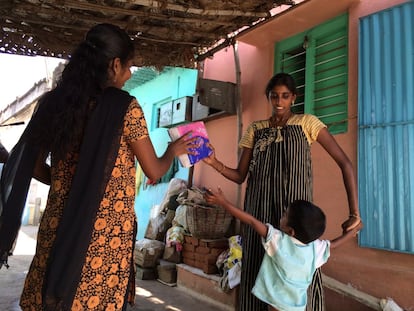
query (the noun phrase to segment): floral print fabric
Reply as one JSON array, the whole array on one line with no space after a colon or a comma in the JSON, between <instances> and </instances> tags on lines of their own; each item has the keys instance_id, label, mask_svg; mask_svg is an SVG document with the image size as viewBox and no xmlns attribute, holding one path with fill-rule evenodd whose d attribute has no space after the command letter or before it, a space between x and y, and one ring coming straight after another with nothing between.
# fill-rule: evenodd
<instances>
[{"instance_id":1,"label":"floral print fabric","mask_svg":"<svg viewBox=\"0 0 414 311\"><path fill-rule=\"evenodd\" d=\"M135 239L134 232L136 217L134 209L135 189L135 159L129 143L148 136L148 132L145 119L141 108L135 99L131 102L124 119L124 127L120 142L120 146L112 173L96 215L91 239L86 256L79 284L72 307L72 311L83 310L121 310L123 306L131 270L132 252ZM47 205L39 227L36 252L26 279L20 303L23 310L42 310L42 287L48 256L54 241L57 229L70 188L77 162L78 154L68 154L65 160L57 163L52 162L51 173L52 180Z\"/></svg>"}]
</instances>

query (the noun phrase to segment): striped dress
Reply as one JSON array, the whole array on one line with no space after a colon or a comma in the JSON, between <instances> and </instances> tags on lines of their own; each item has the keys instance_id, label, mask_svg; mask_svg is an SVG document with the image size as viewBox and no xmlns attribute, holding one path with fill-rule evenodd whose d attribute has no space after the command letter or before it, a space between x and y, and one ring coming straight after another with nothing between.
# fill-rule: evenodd
<instances>
[{"instance_id":1,"label":"striped dress","mask_svg":"<svg viewBox=\"0 0 414 311\"><path fill-rule=\"evenodd\" d=\"M271 127L269 120L256 121L251 124L240 141L239 146L254 150L250 164L244 206L245 211L251 214L264 223L269 223L278 228L281 216L287 204L297 199L312 201L312 181L311 144L316 140L320 130L326 126L315 116L307 114L294 114L288 120L284 127ZM240 289L239 311L261 311L267 310L267 306L252 295L251 291L260 267L264 252L259 235L248 225L242 225L243 246L242 269ZM324 299L321 274L318 269L308 292L308 302L307 311L324 311Z\"/></svg>"}]
</instances>

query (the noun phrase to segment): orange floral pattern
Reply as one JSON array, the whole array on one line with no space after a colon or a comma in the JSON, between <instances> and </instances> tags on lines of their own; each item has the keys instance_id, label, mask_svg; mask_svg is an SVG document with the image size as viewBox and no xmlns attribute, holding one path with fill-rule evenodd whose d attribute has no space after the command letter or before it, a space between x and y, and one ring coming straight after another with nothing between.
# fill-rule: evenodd
<instances>
[{"instance_id":1,"label":"orange floral pattern","mask_svg":"<svg viewBox=\"0 0 414 311\"><path fill-rule=\"evenodd\" d=\"M117 158L103 198L97 212L96 218L81 277L72 307L72 311L102 310L111 311L122 310L127 289L132 259L133 244L135 240L134 231L134 223L136 223L136 217L134 209L135 191L135 159L129 143L148 136L148 132L144 116L141 108L134 98L130 105L124 119L124 127ZM57 163L52 162L51 172L52 180L46 208L39 227L36 252L29 270L25 283L20 303L22 310L42 311L42 286L48 255L55 239L57 229L63 210L64 203L67 198L78 158L77 154L69 154L65 160Z\"/></svg>"}]
</instances>

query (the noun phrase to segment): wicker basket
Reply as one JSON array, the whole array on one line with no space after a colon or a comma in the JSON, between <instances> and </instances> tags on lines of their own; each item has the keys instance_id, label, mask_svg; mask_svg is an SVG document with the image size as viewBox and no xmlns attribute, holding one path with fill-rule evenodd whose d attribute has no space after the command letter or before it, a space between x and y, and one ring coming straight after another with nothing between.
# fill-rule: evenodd
<instances>
[{"instance_id":1,"label":"wicker basket","mask_svg":"<svg viewBox=\"0 0 414 311\"><path fill-rule=\"evenodd\" d=\"M187 225L189 230L193 237L201 239L214 239L223 238L229 227L232 219L232 215L227 212L224 208L220 207L209 207L198 205L188 205L186 213Z\"/></svg>"}]
</instances>

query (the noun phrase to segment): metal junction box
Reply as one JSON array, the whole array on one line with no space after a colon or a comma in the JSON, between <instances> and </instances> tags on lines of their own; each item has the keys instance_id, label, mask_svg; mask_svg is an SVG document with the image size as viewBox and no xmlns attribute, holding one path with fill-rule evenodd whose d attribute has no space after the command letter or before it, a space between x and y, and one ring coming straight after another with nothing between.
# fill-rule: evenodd
<instances>
[{"instance_id":1,"label":"metal junction box","mask_svg":"<svg viewBox=\"0 0 414 311\"><path fill-rule=\"evenodd\" d=\"M231 82L227 82L215 80L205 79L199 79L198 82L197 91L199 99L200 104L217 110L224 111L230 114L235 114L236 112L235 94L236 88L236 84Z\"/></svg>"},{"instance_id":2,"label":"metal junction box","mask_svg":"<svg viewBox=\"0 0 414 311\"><path fill-rule=\"evenodd\" d=\"M165 103L159 108L158 127L163 127L170 126L172 123L172 101Z\"/></svg>"},{"instance_id":3,"label":"metal junction box","mask_svg":"<svg viewBox=\"0 0 414 311\"><path fill-rule=\"evenodd\" d=\"M193 97L187 96L168 102L160 106L159 111L158 127L168 127L172 126L192 120L192 107Z\"/></svg>"},{"instance_id":4,"label":"metal junction box","mask_svg":"<svg viewBox=\"0 0 414 311\"><path fill-rule=\"evenodd\" d=\"M174 125L185 122L186 121L191 121L192 119L192 105L193 99L192 97L187 96L172 101L172 125Z\"/></svg>"}]
</instances>

